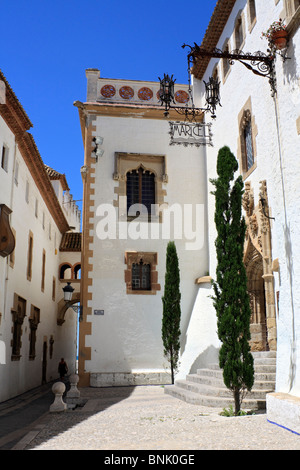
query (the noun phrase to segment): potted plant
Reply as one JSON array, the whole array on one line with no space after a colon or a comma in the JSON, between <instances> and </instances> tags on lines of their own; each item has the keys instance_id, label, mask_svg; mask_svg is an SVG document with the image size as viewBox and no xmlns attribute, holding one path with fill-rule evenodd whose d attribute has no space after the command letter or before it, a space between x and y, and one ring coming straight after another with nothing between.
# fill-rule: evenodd
<instances>
[{"instance_id":1,"label":"potted plant","mask_svg":"<svg viewBox=\"0 0 300 470\"><path fill-rule=\"evenodd\" d=\"M267 38L270 45L272 48L272 46L279 50L286 49L287 45L288 34L286 30L286 26L281 18L279 21L276 21L271 24L267 31L262 33L262 38Z\"/></svg>"}]
</instances>

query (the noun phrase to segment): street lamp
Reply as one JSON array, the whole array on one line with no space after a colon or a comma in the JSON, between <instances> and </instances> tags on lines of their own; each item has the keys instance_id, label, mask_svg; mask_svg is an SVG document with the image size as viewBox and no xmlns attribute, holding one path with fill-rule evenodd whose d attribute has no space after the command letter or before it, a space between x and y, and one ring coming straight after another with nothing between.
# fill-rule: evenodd
<instances>
[{"instance_id":1,"label":"street lamp","mask_svg":"<svg viewBox=\"0 0 300 470\"><path fill-rule=\"evenodd\" d=\"M208 82L203 81L205 85L206 93L206 102L208 107L207 109L211 112L212 116L210 116L214 119L216 118L216 114L215 114L217 103L221 106L220 101L220 82L217 78L211 77L210 77Z\"/></svg>"},{"instance_id":2,"label":"street lamp","mask_svg":"<svg viewBox=\"0 0 300 470\"><path fill-rule=\"evenodd\" d=\"M64 299L66 306L66 308L72 308L74 312L78 314L79 312L79 319L80 323L83 319L82 305L74 305L70 302L72 302L72 296L75 289L72 287L70 282L67 282L67 285L63 288L62 289L64 293Z\"/></svg>"},{"instance_id":3,"label":"street lamp","mask_svg":"<svg viewBox=\"0 0 300 470\"><path fill-rule=\"evenodd\" d=\"M164 74L163 80L159 76L160 85L159 96L161 104L165 106L164 116L168 117L170 109L174 109L178 114L184 115L186 120L195 121L198 116L202 116L203 112L210 111L214 120L216 117L215 112L217 104L220 104L219 89L220 82L212 77L211 77L206 85L205 81L206 93L206 98L207 108L197 108L194 106L191 87L189 85L189 93L192 104L191 108L188 105L179 107L180 106L174 106L175 102L174 98L175 96L174 89L175 81L172 74L171 78L168 74Z\"/></svg>"},{"instance_id":4,"label":"street lamp","mask_svg":"<svg viewBox=\"0 0 300 470\"><path fill-rule=\"evenodd\" d=\"M72 299L72 295L74 291L74 288L72 287L70 282L67 282L67 285L63 288L62 289L64 293L64 299L66 303L71 301Z\"/></svg>"},{"instance_id":5,"label":"street lamp","mask_svg":"<svg viewBox=\"0 0 300 470\"><path fill-rule=\"evenodd\" d=\"M160 85L159 96L161 101L165 106L165 110L164 115L167 117L169 113L169 110L171 106L171 102L175 104L174 97L174 87L176 79L174 81L173 78L173 74L171 77L167 74L164 74L164 76L162 80L159 76Z\"/></svg>"}]
</instances>

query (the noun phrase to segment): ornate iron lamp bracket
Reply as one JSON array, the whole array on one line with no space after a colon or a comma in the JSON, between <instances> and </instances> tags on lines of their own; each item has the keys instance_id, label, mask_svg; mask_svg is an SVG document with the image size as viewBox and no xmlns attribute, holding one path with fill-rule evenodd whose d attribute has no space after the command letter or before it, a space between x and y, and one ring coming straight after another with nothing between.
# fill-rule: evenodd
<instances>
[{"instance_id":1,"label":"ornate iron lamp bracket","mask_svg":"<svg viewBox=\"0 0 300 470\"><path fill-rule=\"evenodd\" d=\"M223 51L217 48L211 50L207 50L199 46L195 42L194 47L184 44L181 48L189 47L191 50L188 55L188 63L194 63L197 59L206 57L227 59L232 66L236 60L238 61L255 74L264 77L268 78L271 88L271 93L272 97L277 93L276 83L275 60L275 55L270 54L268 55L260 51L253 53L245 52L238 50L230 52Z\"/></svg>"}]
</instances>

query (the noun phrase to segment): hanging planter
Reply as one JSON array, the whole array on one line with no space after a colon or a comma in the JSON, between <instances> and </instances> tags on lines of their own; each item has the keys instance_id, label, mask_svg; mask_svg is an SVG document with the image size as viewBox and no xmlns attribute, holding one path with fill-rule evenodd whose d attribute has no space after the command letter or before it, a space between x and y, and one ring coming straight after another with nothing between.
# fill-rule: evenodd
<instances>
[{"instance_id":1,"label":"hanging planter","mask_svg":"<svg viewBox=\"0 0 300 470\"><path fill-rule=\"evenodd\" d=\"M288 38L288 34L286 30L282 29L283 30L274 31L270 39L270 42L277 48L275 49L281 50L285 49L287 46Z\"/></svg>"},{"instance_id":2,"label":"hanging planter","mask_svg":"<svg viewBox=\"0 0 300 470\"><path fill-rule=\"evenodd\" d=\"M267 31L262 33L262 38L267 38L271 49L275 49L282 50L286 48L288 43L288 34L286 30L286 26L281 18L279 21L276 21L271 24Z\"/></svg>"}]
</instances>

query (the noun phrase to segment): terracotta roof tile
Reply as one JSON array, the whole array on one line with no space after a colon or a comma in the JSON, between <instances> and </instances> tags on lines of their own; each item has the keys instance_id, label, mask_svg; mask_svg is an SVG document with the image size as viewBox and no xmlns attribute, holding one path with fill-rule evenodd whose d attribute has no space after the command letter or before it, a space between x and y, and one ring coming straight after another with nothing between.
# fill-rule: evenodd
<instances>
[{"instance_id":1,"label":"terracotta roof tile","mask_svg":"<svg viewBox=\"0 0 300 470\"><path fill-rule=\"evenodd\" d=\"M51 181L52 180L61 180L62 186L63 186L63 190L69 190L65 174L62 174L58 172L50 167L46 165L45 164L45 169Z\"/></svg>"},{"instance_id":2,"label":"terracotta roof tile","mask_svg":"<svg viewBox=\"0 0 300 470\"><path fill-rule=\"evenodd\" d=\"M81 252L81 238L82 234L79 232L67 232L63 234L63 235L60 246L60 251L64 251Z\"/></svg>"},{"instance_id":3,"label":"terracotta roof tile","mask_svg":"<svg viewBox=\"0 0 300 470\"><path fill-rule=\"evenodd\" d=\"M204 49L211 50L216 47L222 33L230 15L235 4L237 0L218 0L202 42L201 45ZM211 59L209 57L205 57L200 59L196 60L192 70L193 75L198 79L202 79L208 65Z\"/></svg>"}]
</instances>

